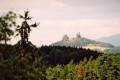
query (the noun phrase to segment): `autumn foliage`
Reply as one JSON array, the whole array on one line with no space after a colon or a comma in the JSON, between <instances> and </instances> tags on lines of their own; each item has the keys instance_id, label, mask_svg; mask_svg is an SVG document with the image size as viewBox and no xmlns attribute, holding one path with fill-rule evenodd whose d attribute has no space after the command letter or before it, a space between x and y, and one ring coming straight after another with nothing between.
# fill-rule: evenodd
<instances>
[{"instance_id":1,"label":"autumn foliage","mask_svg":"<svg viewBox=\"0 0 120 80\"><path fill-rule=\"evenodd\" d=\"M84 77L85 73L83 66L79 66L78 71L78 76L83 77Z\"/></svg>"}]
</instances>

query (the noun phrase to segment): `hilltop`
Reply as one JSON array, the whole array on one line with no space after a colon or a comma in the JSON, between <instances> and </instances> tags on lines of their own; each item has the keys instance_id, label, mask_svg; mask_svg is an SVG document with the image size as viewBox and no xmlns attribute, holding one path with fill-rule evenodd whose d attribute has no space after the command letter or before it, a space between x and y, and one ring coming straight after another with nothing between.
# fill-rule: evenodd
<instances>
[{"instance_id":1,"label":"hilltop","mask_svg":"<svg viewBox=\"0 0 120 80\"><path fill-rule=\"evenodd\" d=\"M77 33L75 38L70 38L66 33L63 37L62 40L59 41L52 44L54 46L67 46L80 48L81 46L83 48L95 50L104 52L108 53L106 52L113 52L115 48L116 50L116 48L114 45L107 43L97 41L86 38L81 36L80 33ZM120 50L118 50L120 48L117 47L117 54L118 52L119 54ZM111 51L109 50L114 49Z\"/></svg>"}]
</instances>

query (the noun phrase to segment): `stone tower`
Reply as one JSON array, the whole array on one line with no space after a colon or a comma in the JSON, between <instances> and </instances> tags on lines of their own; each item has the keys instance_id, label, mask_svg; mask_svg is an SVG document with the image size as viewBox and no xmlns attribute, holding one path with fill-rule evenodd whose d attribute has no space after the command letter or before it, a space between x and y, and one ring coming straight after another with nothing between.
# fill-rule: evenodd
<instances>
[{"instance_id":1,"label":"stone tower","mask_svg":"<svg viewBox=\"0 0 120 80\"><path fill-rule=\"evenodd\" d=\"M66 33L63 37L62 41L69 41L69 38Z\"/></svg>"},{"instance_id":2,"label":"stone tower","mask_svg":"<svg viewBox=\"0 0 120 80\"><path fill-rule=\"evenodd\" d=\"M77 32L76 39L77 39L81 38L80 31L78 34Z\"/></svg>"}]
</instances>

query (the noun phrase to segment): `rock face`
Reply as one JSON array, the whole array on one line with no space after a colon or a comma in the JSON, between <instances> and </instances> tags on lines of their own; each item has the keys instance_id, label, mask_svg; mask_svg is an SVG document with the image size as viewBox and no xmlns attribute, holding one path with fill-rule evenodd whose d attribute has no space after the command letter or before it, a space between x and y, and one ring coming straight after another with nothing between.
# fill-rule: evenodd
<instances>
[{"instance_id":1,"label":"rock face","mask_svg":"<svg viewBox=\"0 0 120 80\"><path fill-rule=\"evenodd\" d=\"M66 35L68 34L64 35L62 41L69 41L69 37Z\"/></svg>"}]
</instances>

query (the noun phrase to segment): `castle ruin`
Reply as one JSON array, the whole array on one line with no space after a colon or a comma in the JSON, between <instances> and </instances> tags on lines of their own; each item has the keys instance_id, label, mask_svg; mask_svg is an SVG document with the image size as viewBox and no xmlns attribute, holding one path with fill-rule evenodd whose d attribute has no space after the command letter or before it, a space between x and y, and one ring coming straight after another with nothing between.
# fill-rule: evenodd
<instances>
[{"instance_id":1,"label":"castle ruin","mask_svg":"<svg viewBox=\"0 0 120 80\"><path fill-rule=\"evenodd\" d=\"M63 37L62 41L69 41L69 38L66 33Z\"/></svg>"},{"instance_id":2,"label":"castle ruin","mask_svg":"<svg viewBox=\"0 0 120 80\"><path fill-rule=\"evenodd\" d=\"M78 33L77 33L76 37L77 39L81 38L80 32Z\"/></svg>"},{"instance_id":3,"label":"castle ruin","mask_svg":"<svg viewBox=\"0 0 120 80\"><path fill-rule=\"evenodd\" d=\"M81 37L80 32L76 34L76 38L69 38L67 34L64 35L62 39L62 41L72 41L78 39L82 38Z\"/></svg>"}]
</instances>

